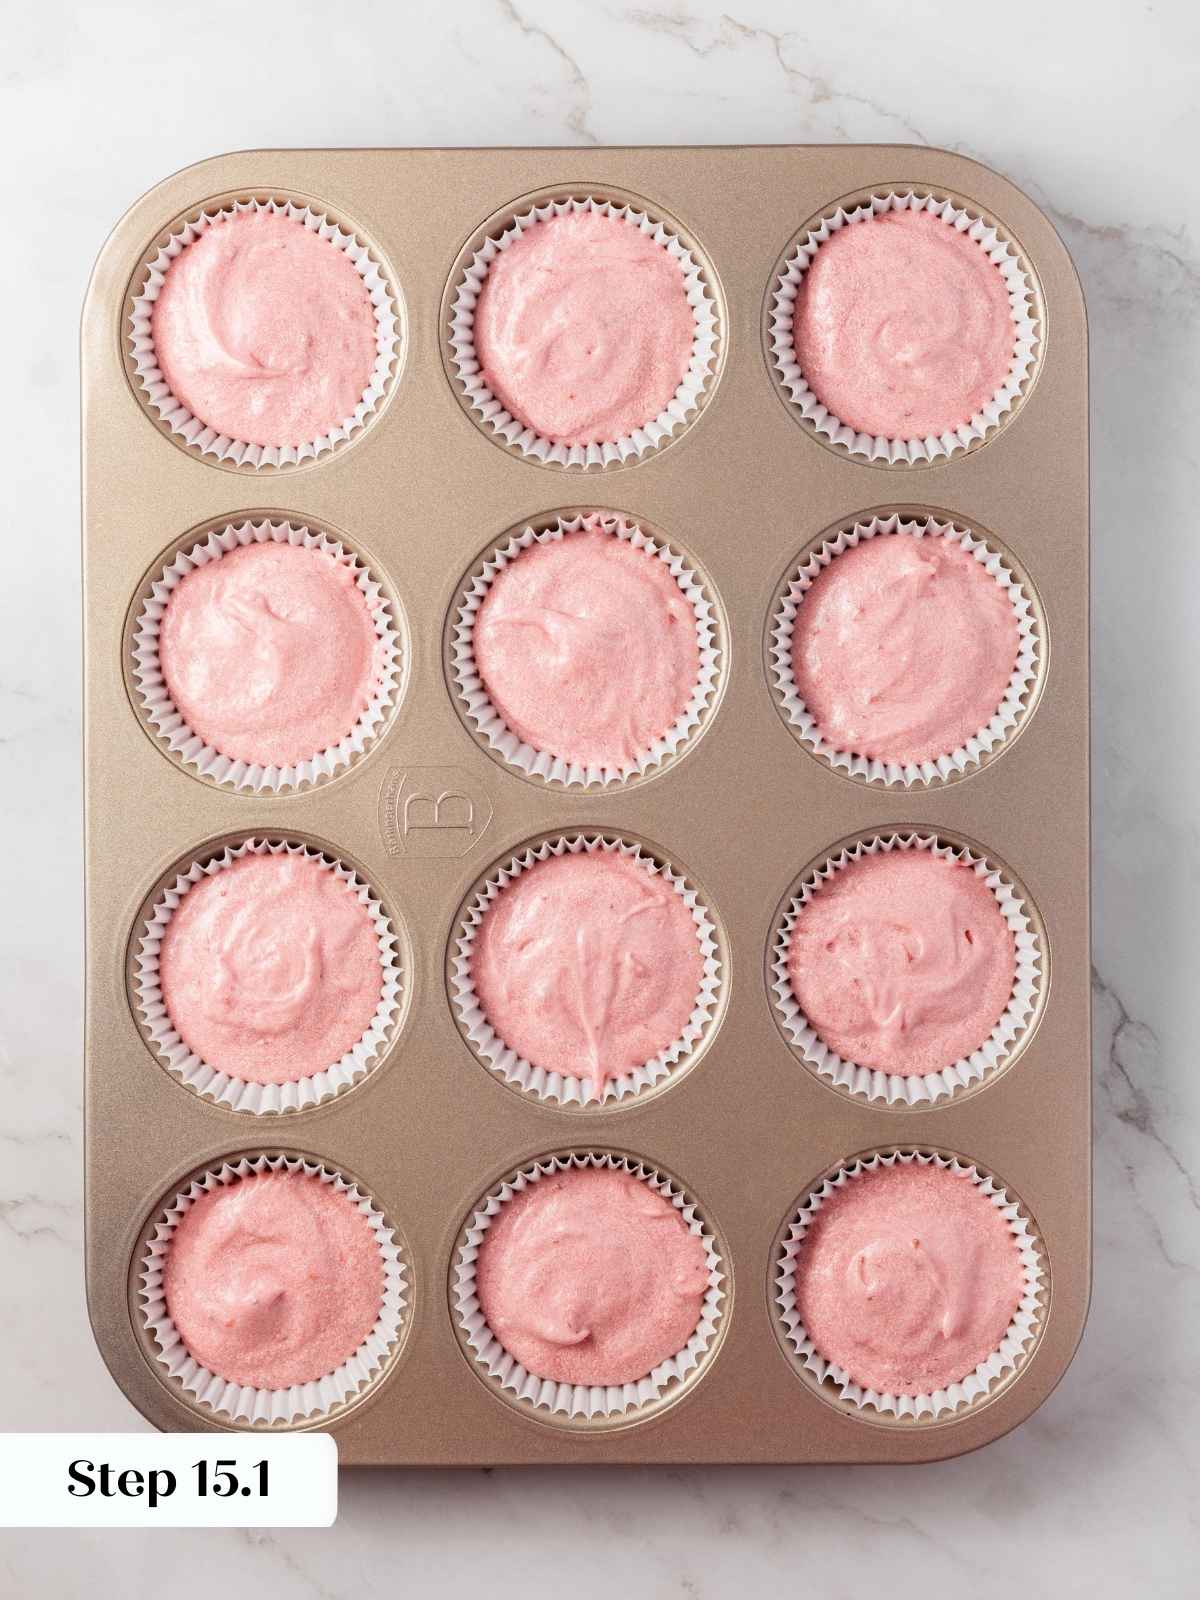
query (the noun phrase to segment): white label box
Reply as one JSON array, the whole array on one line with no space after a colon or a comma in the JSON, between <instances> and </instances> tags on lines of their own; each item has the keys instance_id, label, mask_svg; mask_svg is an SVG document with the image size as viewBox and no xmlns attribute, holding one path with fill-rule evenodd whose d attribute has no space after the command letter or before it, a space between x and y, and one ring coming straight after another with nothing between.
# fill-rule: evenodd
<instances>
[{"instance_id":1,"label":"white label box","mask_svg":"<svg viewBox=\"0 0 1200 1600\"><path fill-rule=\"evenodd\" d=\"M330 1526L337 1516L338 1460L336 1440L324 1433L234 1435L207 1433L176 1434L106 1433L95 1434L47 1433L0 1434L0 1527L155 1527L214 1526L275 1527Z\"/></svg>"}]
</instances>

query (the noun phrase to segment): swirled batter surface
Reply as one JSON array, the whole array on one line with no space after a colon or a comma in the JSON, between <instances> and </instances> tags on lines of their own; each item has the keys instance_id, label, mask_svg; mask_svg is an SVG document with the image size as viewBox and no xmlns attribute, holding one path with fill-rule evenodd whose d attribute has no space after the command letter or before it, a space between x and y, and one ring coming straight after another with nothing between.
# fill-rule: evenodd
<instances>
[{"instance_id":1,"label":"swirled batter surface","mask_svg":"<svg viewBox=\"0 0 1200 1600\"><path fill-rule=\"evenodd\" d=\"M531 545L496 575L480 608L473 631L473 647L483 686L508 727L534 748L571 762L619 769L649 751L686 711L696 685L700 663L694 611L663 560L602 529L596 518L557 541Z\"/></svg>"},{"instance_id":2,"label":"swirled batter surface","mask_svg":"<svg viewBox=\"0 0 1200 1600\"><path fill-rule=\"evenodd\" d=\"M1014 940L991 890L969 865L938 856L925 849L897 849L855 859L825 882L799 912L789 946L788 973L795 999L814 1030L839 1056L863 1066L903 1076L937 1071L972 1053L987 1040L1010 1000L1015 974Z\"/></svg>"},{"instance_id":3,"label":"swirled batter surface","mask_svg":"<svg viewBox=\"0 0 1200 1600\"><path fill-rule=\"evenodd\" d=\"M826 740L837 749L884 761L913 765L950 753L986 726L1001 704L1017 660L1020 636L1012 604L1000 586L965 548L942 537L917 538L899 533L873 537L843 551L817 576L798 607L793 630L792 663L796 686Z\"/></svg>"},{"instance_id":4,"label":"swirled batter surface","mask_svg":"<svg viewBox=\"0 0 1200 1600\"><path fill-rule=\"evenodd\" d=\"M581 211L552 217L527 227L490 265L475 310L474 338L484 380L512 416L555 444L584 445L616 441L657 418L674 396L690 365L695 327L680 267L664 246L621 217Z\"/></svg>"},{"instance_id":5,"label":"swirled batter surface","mask_svg":"<svg viewBox=\"0 0 1200 1600\"><path fill-rule=\"evenodd\" d=\"M175 1228L164 1264L164 1288L168 1310L190 1354L215 1374L232 1382L270 1390L312 1381L331 1373L355 1352L371 1332L381 1308L384 1278L382 1257L370 1223L347 1196L313 1175L279 1171L253 1174L209 1190L192 1204Z\"/></svg>"},{"instance_id":6,"label":"swirled batter surface","mask_svg":"<svg viewBox=\"0 0 1200 1600\"><path fill-rule=\"evenodd\" d=\"M160 983L165 1007L180 1038L210 1067L258 1085L292 1082L335 1064L367 1031L383 993L378 940L369 914L352 889L329 869L307 856L248 854L196 884L184 896L165 929L160 953Z\"/></svg>"},{"instance_id":7,"label":"swirled batter surface","mask_svg":"<svg viewBox=\"0 0 1200 1600\"><path fill-rule=\"evenodd\" d=\"M245 546L190 572L171 593L160 628L159 654L167 690L190 728L221 754L233 760L281 766L302 762L339 743L353 728L369 704L378 682L380 648L370 610L351 569L324 551L266 541Z\"/></svg>"},{"instance_id":8,"label":"swirled batter surface","mask_svg":"<svg viewBox=\"0 0 1200 1600\"><path fill-rule=\"evenodd\" d=\"M470 974L483 1011L499 1038L535 1066L588 1080L597 1097L607 1081L644 1064L680 1038L695 1007L703 974L703 959L691 911L669 882L637 862L605 850L550 857L523 871L500 891L485 913L474 942Z\"/></svg>"},{"instance_id":9,"label":"swirled batter surface","mask_svg":"<svg viewBox=\"0 0 1200 1600\"><path fill-rule=\"evenodd\" d=\"M158 365L172 393L203 423L234 439L262 446L296 446L320 437L350 418L370 383L377 354L376 324L369 293L353 264L341 249L291 218L266 212L237 212L210 225L171 262L151 314L151 329Z\"/></svg>"},{"instance_id":10,"label":"swirled batter surface","mask_svg":"<svg viewBox=\"0 0 1200 1600\"><path fill-rule=\"evenodd\" d=\"M484 1317L504 1348L537 1377L571 1384L614 1385L637 1381L684 1347L698 1325L708 1278L704 1247L673 1205L645 1182L625 1172L600 1169L571 1169L540 1178L501 1207L484 1236L477 1260L477 1291Z\"/></svg>"},{"instance_id":11,"label":"swirled batter surface","mask_svg":"<svg viewBox=\"0 0 1200 1600\"><path fill-rule=\"evenodd\" d=\"M1008 293L1002 274L977 243L932 213L891 211L841 228L816 250L795 300L793 342L798 364L815 397L839 419L857 431L890 439L911 440L950 432L967 422L1004 385L1013 359L1015 332Z\"/></svg>"},{"instance_id":12,"label":"swirled batter surface","mask_svg":"<svg viewBox=\"0 0 1200 1600\"><path fill-rule=\"evenodd\" d=\"M796 1260L796 1300L803 1325L820 1354L844 1368L856 1383L877 1392L911 1396L930 1393L964 1378L999 1348L1022 1298L1024 1277L1019 1252L1005 1218L969 1178L948 1169L914 1164L863 1171L823 1201L800 1244Z\"/></svg>"}]
</instances>

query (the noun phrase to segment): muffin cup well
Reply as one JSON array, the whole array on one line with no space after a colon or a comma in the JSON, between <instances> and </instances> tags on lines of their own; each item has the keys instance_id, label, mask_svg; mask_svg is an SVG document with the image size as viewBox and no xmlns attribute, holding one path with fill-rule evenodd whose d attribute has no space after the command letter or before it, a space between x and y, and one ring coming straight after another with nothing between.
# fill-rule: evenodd
<instances>
[{"instance_id":1,"label":"muffin cup well","mask_svg":"<svg viewBox=\"0 0 1200 1600\"><path fill-rule=\"evenodd\" d=\"M385 267L362 240L318 210L286 199L250 199L225 202L186 220L142 263L130 292L132 301L125 343L133 369L135 389L145 408L182 444L202 456L242 467L288 467L314 459L346 442L371 419L388 392L401 353L402 331L395 293L388 280ZM252 444L219 432L192 414L172 392L158 364L151 326L152 311L172 262L207 229L236 214L250 211L284 216L298 223L344 252L364 283L372 304L376 330L376 357L371 378L353 413L323 435L278 446Z\"/></svg>"},{"instance_id":2,"label":"muffin cup well","mask_svg":"<svg viewBox=\"0 0 1200 1600\"><path fill-rule=\"evenodd\" d=\"M137 1293L142 1324L156 1346L154 1358L183 1390L191 1403L243 1424L292 1425L329 1412L349 1401L379 1376L403 1334L407 1296L406 1263L391 1226L366 1194L332 1168L295 1157L261 1155L224 1162L182 1188L162 1210L141 1253ZM201 1195L254 1173L284 1171L316 1177L346 1196L367 1219L378 1243L384 1271L383 1301L374 1327L358 1349L332 1372L316 1380L279 1389L261 1389L233 1382L212 1373L189 1353L167 1309L163 1280L165 1261L175 1229L186 1212Z\"/></svg>"},{"instance_id":3,"label":"muffin cup well","mask_svg":"<svg viewBox=\"0 0 1200 1600\"><path fill-rule=\"evenodd\" d=\"M450 963L451 994L461 1032L480 1061L505 1082L539 1099L563 1107L607 1107L629 1102L686 1069L713 1028L722 980L722 962L716 927L697 891L668 865L627 841L595 835L562 836L530 845L503 865L493 869L469 901L458 920ZM529 1062L503 1041L490 1024L474 985L470 967L474 943L486 914L501 892L524 871L552 857L599 852L618 854L643 866L650 876L663 876L687 906L693 922L703 961L702 979L691 1014L682 1035L636 1070L607 1080L599 1103L587 1078L553 1072Z\"/></svg>"},{"instance_id":4,"label":"muffin cup well","mask_svg":"<svg viewBox=\"0 0 1200 1600\"><path fill-rule=\"evenodd\" d=\"M1045 959L1035 921L1014 885L998 867L966 846L942 842L937 835L897 834L867 838L842 847L804 880L777 917L772 941L771 978L776 1014L784 1034L805 1064L844 1093L899 1107L924 1107L984 1080L1008 1062L1028 1034L1044 983ZM1012 935L1016 967L1013 988L1007 1006L986 1041L976 1051L933 1073L905 1075L889 1073L841 1058L814 1030L797 1002L788 973L788 957L792 935L801 910L836 873L863 857L893 850L927 850L940 857L966 864L987 884Z\"/></svg>"},{"instance_id":5,"label":"muffin cup well","mask_svg":"<svg viewBox=\"0 0 1200 1600\"><path fill-rule=\"evenodd\" d=\"M631 204L573 195L531 205L528 210L509 214L501 232L488 235L458 271L453 285L447 333L449 366L459 385L461 402L500 443L537 462L571 468L606 467L638 459L666 443L699 406L712 378L720 333L716 306L695 255L667 225ZM663 246L679 265L694 324L693 347L688 369L666 409L637 430L614 441L585 445L556 444L513 417L486 384L474 341L475 308L485 279L495 258L528 228L549 218L587 211L624 219Z\"/></svg>"},{"instance_id":6,"label":"muffin cup well","mask_svg":"<svg viewBox=\"0 0 1200 1600\"><path fill-rule=\"evenodd\" d=\"M628 1422L666 1398L700 1368L713 1351L723 1310L725 1272L715 1238L684 1189L646 1162L608 1152L586 1151L547 1157L520 1169L484 1196L465 1225L452 1266L450 1292L457 1330L465 1350L495 1393L518 1409L562 1425ZM493 1219L510 1199L550 1173L588 1167L627 1172L673 1204L693 1234L702 1239L708 1266L708 1283L697 1327L683 1348L640 1379L620 1386L574 1385L536 1377L506 1351L485 1320L476 1294L476 1265L480 1246Z\"/></svg>"},{"instance_id":7,"label":"muffin cup well","mask_svg":"<svg viewBox=\"0 0 1200 1600\"><path fill-rule=\"evenodd\" d=\"M463 588L457 608L450 647L452 671L461 706L477 738L500 759L530 777L565 786L607 786L643 776L679 754L708 715L715 698L721 658L714 607L701 582L682 557L665 544L647 535L637 523L608 512L579 512L528 525L495 548ZM552 544L584 528L597 527L662 561L694 613L700 663L695 686L685 710L659 739L626 766L610 767L571 762L524 742L508 725L491 700L480 675L474 652L474 629L479 611L496 576L534 544Z\"/></svg>"},{"instance_id":8,"label":"muffin cup well","mask_svg":"<svg viewBox=\"0 0 1200 1600\"><path fill-rule=\"evenodd\" d=\"M1041 662L1042 646L1031 598L1000 555L979 535L966 526L939 520L931 515L914 518L894 513L867 519L837 533L808 554L792 576L778 602L771 630L770 663L780 710L802 744L834 768L867 782L906 788L933 784L961 775L1001 749L1029 713ZM963 744L935 759L915 764L901 764L864 756L829 743L798 691L794 675L792 653L795 620L801 604L816 578L844 551L878 535L943 538L969 552L1002 589L1013 610L1018 632L1018 656L1002 700L991 720Z\"/></svg>"},{"instance_id":9,"label":"muffin cup well","mask_svg":"<svg viewBox=\"0 0 1200 1600\"><path fill-rule=\"evenodd\" d=\"M889 465L913 465L939 460L984 441L1021 401L1044 342L1033 275L1014 244L975 208L927 193L878 192L848 211L837 205L806 231L784 261L771 290L767 334L775 380L804 424L825 440L871 462ZM956 430L923 438L897 439L857 432L823 405L810 388L798 362L793 342L794 307L804 275L821 245L843 227L856 225L893 210L927 211L974 240L1003 275L1014 324L1013 354L1006 379L989 402Z\"/></svg>"},{"instance_id":10,"label":"muffin cup well","mask_svg":"<svg viewBox=\"0 0 1200 1600\"><path fill-rule=\"evenodd\" d=\"M187 866L157 898L143 926L134 963L134 990L143 1033L158 1059L173 1075L193 1091L241 1113L268 1114L304 1110L345 1091L376 1067L395 1033L402 1000L403 975L399 941L378 899L352 870L303 844L253 837ZM160 950L167 926L185 895L196 885L247 855L303 855L348 884L369 914L376 937L382 972L382 995L368 1030L343 1056L320 1071L284 1084L258 1084L229 1075L205 1063L178 1034L168 1013L159 981Z\"/></svg>"},{"instance_id":11,"label":"muffin cup well","mask_svg":"<svg viewBox=\"0 0 1200 1600\"><path fill-rule=\"evenodd\" d=\"M967 1408L987 1397L999 1379L1022 1363L1039 1330L1044 1311L1040 1303L1046 1274L1040 1242L1019 1206L992 1177L955 1158L915 1151L893 1151L856 1159L815 1186L786 1226L773 1265L773 1296L778 1331L797 1370L827 1401L836 1398L863 1415L869 1410L898 1421L931 1421ZM804 1326L796 1306L796 1259L810 1223L826 1199L865 1172L899 1164L934 1165L958 1173L976 1186L1004 1216L1021 1257L1024 1285L1021 1301L997 1350L962 1379L932 1393L910 1396L879 1392L859 1386L842 1367L818 1353Z\"/></svg>"},{"instance_id":12,"label":"muffin cup well","mask_svg":"<svg viewBox=\"0 0 1200 1600\"><path fill-rule=\"evenodd\" d=\"M139 608L132 641L132 673L142 714L154 734L177 760L215 783L244 792L278 792L314 784L339 772L361 756L379 734L397 697L402 665L401 637L380 584L361 560L332 536L302 524L266 519L227 524L178 554L162 569ZM339 742L298 763L281 766L254 764L224 756L193 731L171 698L159 657L160 630L171 596L189 573L241 548L268 541L323 552L354 573L356 585L368 609L379 644L380 672L371 700L351 730Z\"/></svg>"}]
</instances>

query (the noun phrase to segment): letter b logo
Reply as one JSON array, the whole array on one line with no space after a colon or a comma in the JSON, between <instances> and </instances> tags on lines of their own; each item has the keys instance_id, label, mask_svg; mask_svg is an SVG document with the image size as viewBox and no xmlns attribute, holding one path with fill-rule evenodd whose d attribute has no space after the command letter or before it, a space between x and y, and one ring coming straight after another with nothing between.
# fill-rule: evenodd
<instances>
[{"instance_id":1,"label":"letter b logo","mask_svg":"<svg viewBox=\"0 0 1200 1600\"><path fill-rule=\"evenodd\" d=\"M493 810L486 796L466 773L457 768L415 767L390 769L381 794L380 819L385 845L390 854L438 858L463 857L473 847L490 822Z\"/></svg>"}]
</instances>

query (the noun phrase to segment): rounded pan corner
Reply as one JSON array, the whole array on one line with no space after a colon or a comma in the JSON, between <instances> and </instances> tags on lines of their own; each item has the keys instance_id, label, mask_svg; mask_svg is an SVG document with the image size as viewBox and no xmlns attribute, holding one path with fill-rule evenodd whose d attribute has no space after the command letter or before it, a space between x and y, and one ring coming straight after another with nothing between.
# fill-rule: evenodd
<instances>
[{"instance_id":1,"label":"rounded pan corner","mask_svg":"<svg viewBox=\"0 0 1200 1600\"><path fill-rule=\"evenodd\" d=\"M1087 327L1087 303L1080 274L1069 249L1055 221L1043 206L1028 191L999 169L986 162L940 146L909 146L895 148L908 148L926 155L930 154L946 158L973 168L986 176L989 181L999 183L1011 190L1048 230L1061 251L1073 287L1078 296L1079 308Z\"/></svg>"},{"instance_id":2,"label":"rounded pan corner","mask_svg":"<svg viewBox=\"0 0 1200 1600\"><path fill-rule=\"evenodd\" d=\"M956 1445L954 1425L945 1426L943 1442L946 1446L921 1457L915 1465L928 1465L974 1455L996 1443L1027 1423L1041 1410L1060 1384L1076 1358L1087 1324L1090 1311L1092 1279L1089 1259L1087 1283L1087 1293L1072 1340L1060 1359L1057 1367L1036 1400L996 1431L983 1438L962 1446Z\"/></svg>"},{"instance_id":3,"label":"rounded pan corner","mask_svg":"<svg viewBox=\"0 0 1200 1600\"><path fill-rule=\"evenodd\" d=\"M248 146L242 149L220 152L203 158L165 174L135 198L112 224L98 250L89 273L82 304L81 323L86 327L104 265L127 229L131 227L139 213L166 187L189 175L198 175L208 168L218 166L228 160L259 155L263 153Z\"/></svg>"}]
</instances>

